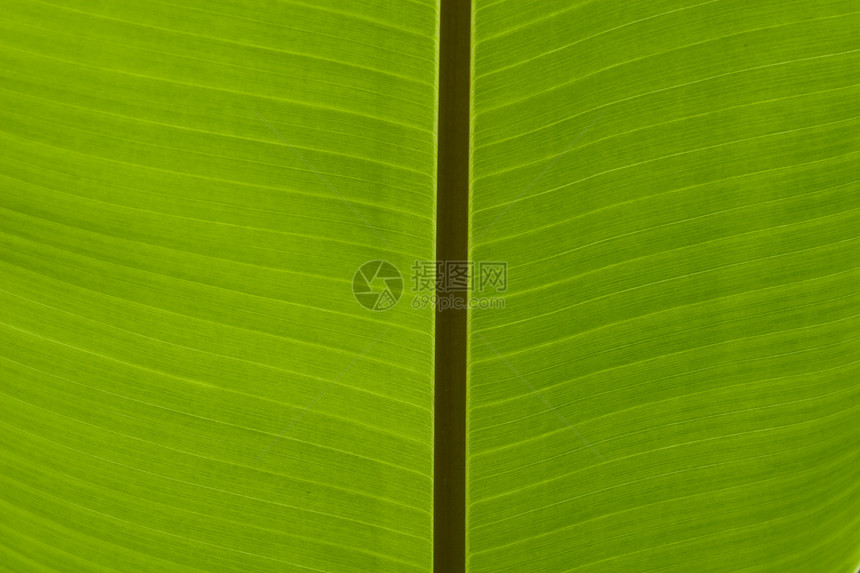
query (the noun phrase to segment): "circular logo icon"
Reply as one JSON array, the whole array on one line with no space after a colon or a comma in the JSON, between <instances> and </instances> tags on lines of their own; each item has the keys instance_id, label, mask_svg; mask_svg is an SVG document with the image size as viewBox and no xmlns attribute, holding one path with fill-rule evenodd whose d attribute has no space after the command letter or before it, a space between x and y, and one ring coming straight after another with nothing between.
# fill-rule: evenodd
<instances>
[{"instance_id":1,"label":"circular logo icon","mask_svg":"<svg viewBox=\"0 0 860 573\"><path fill-rule=\"evenodd\" d=\"M353 281L353 294L358 303L369 310L382 311L392 308L401 297L403 289L403 279L397 268L389 262L375 259L364 264L356 271Z\"/></svg>"}]
</instances>

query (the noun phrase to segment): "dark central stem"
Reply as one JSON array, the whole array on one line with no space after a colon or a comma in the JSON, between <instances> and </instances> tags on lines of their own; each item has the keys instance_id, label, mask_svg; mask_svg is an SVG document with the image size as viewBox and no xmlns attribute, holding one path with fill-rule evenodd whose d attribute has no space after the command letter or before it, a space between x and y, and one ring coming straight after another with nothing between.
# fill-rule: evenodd
<instances>
[{"instance_id":1,"label":"dark central stem","mask_svg":"<svg viewBox=\"0 0 860 573\"><path fill-rule=\"evenodd\" d=\"M465 489L467 312L464 305L457 309L439 306L436 311L435 372L434 571L438 573L456 573L465 571ZM437 189L437 261L466 261L468 257L470 78L471 0L441 0L441 13L438 146ZM448 293L438 292L439 295L453 296L466 303L467 292Z\"/></svg>"}]
</instances>

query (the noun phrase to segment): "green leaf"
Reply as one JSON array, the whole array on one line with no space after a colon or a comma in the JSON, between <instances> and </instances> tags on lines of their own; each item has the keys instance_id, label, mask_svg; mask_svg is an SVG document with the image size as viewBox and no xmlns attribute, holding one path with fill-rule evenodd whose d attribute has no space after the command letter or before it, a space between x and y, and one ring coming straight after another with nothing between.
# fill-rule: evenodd
<instances>
[{"instance_id":1,"label":"green leaf","mask_svg":"<svg viewBox=\"0 0 860 573\"><path fill-rule=\"evenodd\" d=\"M7 571L141 572L428 571L433 568L434 451L434 396L434 311L410 302L412 263L435 260L441 21L439 0L102 0L5 0L0 30L0 569ZM470 249L478 283L469 320L466 567L470 572L850 572L860 560L860 425L860 268L860 8L855 0L652 0L644 3L614 0L476 0L473 4Z\"/></svg>"},{"instance_id":2,"label":"green leaf","mask_svg":"<svg viewBox=\"0 0 860 573\"><path fill-rule=\"evenodd\" d=\"M860 560L860 472L858 286L860 55L858 4L852 1L804 2L725 0L523 3L479 0L474 15L471 259L509 263L505 310L474 311L470 317L467 489L469 572L744 571L852 571Z\"/></svg>"},{"instance_id":3,"label":"green leaf","mask_svg":"<svg viewBox=\"0 0 860 573\"><path fill-rule=\"evenodd\" d=\"M22 571L429 571L432 558L433 314L401 304L384 312L368 311L353 299L353 275L367 261L386 260L400 269L435 255L435 168L438 8L434 1L384 2L112 2L8 0L0 24L0 99L2 159L0 340L0 465L0 569Z\"/></svg>"}]
</instances>

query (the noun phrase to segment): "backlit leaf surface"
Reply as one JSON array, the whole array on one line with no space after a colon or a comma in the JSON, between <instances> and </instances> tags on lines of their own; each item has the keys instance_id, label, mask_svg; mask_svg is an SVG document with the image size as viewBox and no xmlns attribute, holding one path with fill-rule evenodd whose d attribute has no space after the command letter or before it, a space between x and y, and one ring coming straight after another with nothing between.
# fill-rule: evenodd
<instances>
[{"instance_id":1,"label":"backlit leaf surface","mask_svg":"<svg viewBox=\"0 0 860 573\"><path fill-rule=\"evenodd\" d=\"M352 297L353 274L365 262L383 258L401 268L434 255L435 155L438 9L435 2L163 1L4 0L0 25L0 137L3 153L0 175L0 338L0 449L0 569L12 571L429 571L432 558L432 419L433 313L400 305L383 313L366 310Z\"/></svg>"},{"instance_id":2,"label":"backlit leaf surface","mask_svg":"<svg viewBox=\"0 0 860 573\"><path fill-rule=\"evenodd\" d=\"M860 394L859 156L860 6L855 2L697 0L537 2L478 0L474 17L471 255L477 261L508 262L506 309L471 312L468 421L468 571L477 572L735 571L852 572L860 559L860 427L857 423Z\"/></svg>"}]
</instances>

